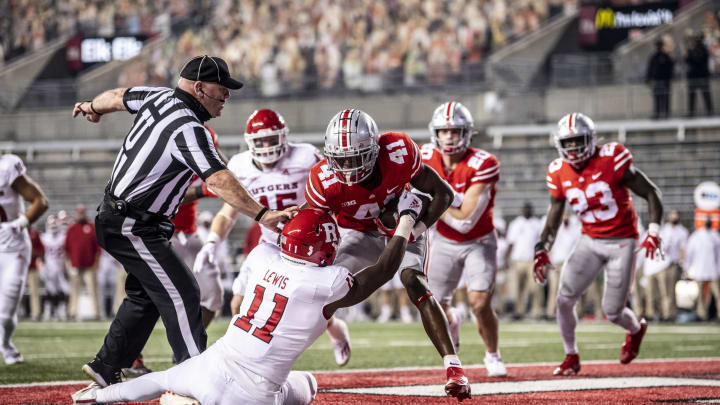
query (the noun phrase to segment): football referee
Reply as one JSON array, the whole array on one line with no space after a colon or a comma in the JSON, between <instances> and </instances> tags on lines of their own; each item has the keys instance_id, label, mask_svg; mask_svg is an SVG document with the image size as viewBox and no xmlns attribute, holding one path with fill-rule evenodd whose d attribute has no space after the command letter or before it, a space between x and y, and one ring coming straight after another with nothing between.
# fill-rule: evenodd
<instances>
[{"instance_id":1,"label":"football referee","mask_svg":"<svg viewBox=\"0 0 720 405\"><path fill-rule=\"evenodd\" d=\"M135 120L120 149L96 219L96 231L99 244L121 263L128 273L125 287L127 296L121 304L105 338L104 343L94 359L83 367L85 374L102 386L120 382L120 369L129 367L144 346L158 318L162 318L176 361L181 362L202 352L206 347L207 338L201 319L199 287L192 273L172 248L170 242L174 227L168 219L176 212L193 174L197 174L224 201L264 225L274 228L294 215L295 207L282 211L269 210L254 200L222 162L214 146L211 135L203 126L203 122L220 115L231 90L241 89L242 83L231 78L227 64L221 58L205 56L194 57L182 68L176 89L147 87L121 88L105 91L92 100L75 103L73 117L82 114L89 122L98 123L104 114L119 111L127 111L135 115Z\"/></svg>"}]
</instances>

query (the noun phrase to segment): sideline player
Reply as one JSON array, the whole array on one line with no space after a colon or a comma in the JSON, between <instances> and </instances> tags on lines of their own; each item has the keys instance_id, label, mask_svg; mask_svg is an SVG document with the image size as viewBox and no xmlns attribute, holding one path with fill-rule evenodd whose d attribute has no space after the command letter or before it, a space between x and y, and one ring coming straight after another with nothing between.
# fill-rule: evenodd
<instances>
[{"instance_id":1,"label":"sideline player","mask_svg":"<svg viewBox=\"0 0 720 405\"><path fill-rule=\"evenodd\" d=\"M412 194L407 192L398 204L400 220L393 236L376 262L353 276L347 268L333 264L340 239L337 224L326 211L318 209L303 209L284 227L280 245L262 243L250 253L247 259L250 270L245 295L252 299L244 300L239 314L234 316L225 335L203 353L165 371L149 374L129 382L109 386L103 389L94 383L72 395L74 403L96 403L151 400L168 390L183 396L190 396L205 404L241 404L252 403L285 404L309 404L317 393L317 382L310 373L291 370L297 359L324 331L328 320L337 309L359 303L392 277L399 267L416 218L420 211L421 201Z\"/></svg>"},{"instance_id":2,"label":"sideline player","mask_svg":"<svg viewBox=\"0 0 720 405\"><path fill-rule=\"evenodd\" d=\"M658 233L663 210L658 188L634 165L630 151L621 144L613 142L600 146L596 145L595 125L589 117L579 113L571 113L560 119L554 138L560 157L549 164L547 178L551 202L545 226L535 250L534 273L537 281L544 284L548 270L553 269L547 252L552 248L567 200L582 222L582 235L564 264L557 299L557 319L566 355L565 360L554 370L553 375L572 375L581 370L575 332L578 319L575 307L580 296L585 292L601 270L605 267L605 286L602 301L602 308L608 319L628 331L620 353L620 363L626 364L632 361L638 354L647 326L645 319L638 320L634 312L626 304L633 280L636 247L638 235L636 215L628 189L648 201L649 218L648 234L637 250L645 249L645 255L652 259L656 254L662 255Z\"/></svg>"},{"instance_id":3,"label":"sideline player","mask_svg":"<svg viewBox=\"0 0 720 405\"><path fill-rule=\"evenodd\" d=\"M471 139L475 131L473 118L467 108L458 102L446 102L435 109L429 124L432 143L423 145L421 151L422 161L432 168L453 187L456 197L452 205L442 216L430 234L427 273L430 289L438 297L448 319L453 343L459 349L459 331L463 316L451 308L452 296L465 272L469 303L477 320L478 331L486 347L484 361L489 377L505 377L507 373L498 348L498 318L492 307L492 300L497 270L497 238L494 229L492 212L500 168L498 159L492 154L480 149L470 147Z\"/></svg>"},{"instance_id":4,"label":"sideline player","mask_svg":"<svg viewBox=\"0 0 720 405\"><path fill-rule=\"evenodd\" d=\"M312 168L305 191L307 203L311 206L328 210L334 214L341 229L342 241L338 251L338 264L346 267L354 273L367 266L381 253L386 241L385 232L381 233L379 217L382 209L402 192L408 183L416 189L433 197L426 211L414 227L413 235L401 267L401 280L411 301L419 310L425 331L443 359L447 372L446 389L450 395L460 399L470 394L470 387L464 374L449 333L447 320L441 307L431 293L424 273L427 244L425 232L448 208L453 198L452 190L433 169L422 163L418 146L404 133L390 132L379 135L376 123L368 114L356 109L345 109L336 114L330 121L325 134L324 159Z\"/></svg>"},{"instance_id":5,"label":"sideline player","mask_svg":"<svg viewBox=\"0 0 720 405\"><path fill-rule=\"evenodd\" d=\"M304 143L296 144L288 142L289 130L282 116L272 109L261 109L252 113L246 122L245 139L249 150L233 155L228 164L228 168L257 201L266 207L272 209L281 209L292 206L299 206L305 202L304 189L311 167L320 160L320 156L314 146ZM205 272L208 267L215 267L216 251L221 241L225 239L232 228L240 212L228 204L224 204L213 220L207 240L195 259L193 270L196 274ZM334 318L328 324L328 333L334 345L334 352L337 364L344 366L350 359L350 347L347 326L344 321ZM239 307L248 268L242 265L238 279L238 283L234 283L234 295L230 307ZM278 235L270 229L263 226L261 242L276 243Z\"/></svg>"},{"instance_id":6,"label":"sideline player","mask_svg":"<svg viewBox=\"0 0 720 405\"><path fill-rule=\"evenodd\" d=\"M0 155L0 216L3 220L0 224L0 261L3 265L0 269L0 348L4 362L9 365L24 362L23 356L13 344L11 339L17 324L17 311L23 292L31 255L31 244L27 228L39 218L48 209L48 200L39 185L26 174L26 167L18 156L11 154ZM24 201L31 202L30 206L26 211Z\"/></svg>"},{"instance_id":7,"label":"sideline player","mask_svg":"<svg viewBox=\"0 0 720 405\"><path fill-rule=\"evenodd\" d=\"M49 215L46 220L46 228L40 237L45 250L42 269L42 275L47 296L47 300L45 304L44 317L45 320L50 320L52 314L52 319L59 320L67 320L67 308L66 304L70 289L69 283L67 279L65 243L65 233L55 215Z\"/></svg>"}]
</instances>

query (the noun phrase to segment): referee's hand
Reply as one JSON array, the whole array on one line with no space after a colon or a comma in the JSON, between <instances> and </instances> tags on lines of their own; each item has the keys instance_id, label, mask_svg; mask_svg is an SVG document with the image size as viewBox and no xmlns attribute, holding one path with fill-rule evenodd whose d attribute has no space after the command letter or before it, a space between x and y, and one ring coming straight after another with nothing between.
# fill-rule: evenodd
<instances>
[{"instance_id":1,"label":"referee's hand","mask_svg":"<svg viewBox=\"0 0 720 405\"><path fill-rule=\"evenodd\" d=\"M73 118L81 114L90 122L96 123L100 121L101 117L101 114L98 114L92 111L91 106L91 102L85 101L76 103L73 110Z\"/></svg>"},{"instance_id":2,"label":"referee's hand","mask_svg":"<svg viewBox=\"0 0 720 405\"><path fill-rule=\"evenodd\" d=\"M262 226L263 225L277 233L281 233L281 230L278 226L279 223L285 223L291 219L297 214L298 210L298 206L293 206L281 211L279 210L268 210L262 217L259 222Z\"/></svg>"}]
</instances>

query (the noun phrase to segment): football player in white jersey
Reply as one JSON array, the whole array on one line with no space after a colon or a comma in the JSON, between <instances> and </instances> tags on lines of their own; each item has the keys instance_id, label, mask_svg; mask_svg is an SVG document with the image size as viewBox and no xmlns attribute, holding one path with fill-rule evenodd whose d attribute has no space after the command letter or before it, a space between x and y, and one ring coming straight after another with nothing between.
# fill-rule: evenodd
<instances>
[{"instance_id":1,"label":"football player in white jersey","mask_svg":"<svg viewBox=\"0 0 720 405\"><path fill-rule=\"evenodd\" d=\"M11 338L17 324L17 310L22 296L31 254L31 242L26 228L40 217L48 209L48 202L43 191L26 173L26 169L21 159L13 154L0 155L0 263L4 263L0 270L0 350L6 364L23 363L23 357L12 343ZM31 202L30 206L26 211L24 201Z\"/></svg>"},{"instance_id":2,"label":"football player in white jersey","mask_svg":"<svg viewBox=\"0 0 720 405\"><path fill-rule=\"evenodd\" d=\"M405 192L398 203L400 218L397 228L375 264L353 275L346 267L333 265L340 240L337 223L327 211L313 208L302 210L284 227L279 246L263 242L249 254L247 260L250 271L240 314L234 316L225 335L203 353L165 371L145 375L129 382L111 385L103 389L94 383L72 395L74 403L104 403L118 401L143 401L155 398L168 390L183 396L190 396L205 405L217 404L307 404L313 401L318 384L312 374L291 370L298 357L324 332L328 321L337 309L361 302L377 289L392 278L400 266L415 220L423 207L420 199L411 193Z\"/></svg>"},{"instance_id":3,"label":"football player in white jersey","mask_svg":"<svg viewBox=\"0 0 720 405\"><path fill-rule=\"evenodd\" d=\"M61 229L60 223L55 215L49 215L46 220L46 230L40 237L44 247L44 251L43 266L41 272L48 299L45 306L44 313L44 317L48 320L52 314L53 319L65 320L67 317L66 302L70 289L66 274L65 232Z\"/></svg>"},{"instance_id":4,"label":"football player in white jersey","mask_svg":"<svg viewBox=\"0 0 720 405\"><path fill-rule=\"evenodd\" d=\"M232 171L247 190L262 204L271 209L281 209L280 207L300 206L305 202L304 191L311 167L321 159L315 147L309 144L290 144L287 139L289 130L282 116L274 110L262 109L251 113L246 125L245 138L249 150L233 155L228 164L228 169ZM193 269L196 273L204 271L216 263L217 255L217 248L230 232L239 213L230 204L224 204L213 220L209 234L203 247L196 257ZM335 318L328 324L328 333L334 345L336 361L341 366L346 364L350 357L350 346L347 326L344 321ZM247 275L247 267L243 266L234 284L231 308L238 309L242 301ZM278 235L269 228L261 227L262 231L261 242L275 243Z\"/></svg>"}]
</instances>

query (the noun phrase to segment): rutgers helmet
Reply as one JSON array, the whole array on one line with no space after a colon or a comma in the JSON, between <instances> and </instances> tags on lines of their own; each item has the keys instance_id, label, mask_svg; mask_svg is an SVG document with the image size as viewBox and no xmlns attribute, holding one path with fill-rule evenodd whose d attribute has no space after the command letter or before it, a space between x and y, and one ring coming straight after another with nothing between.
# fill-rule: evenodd
<instances>
[{"instance_id":1,"label":"rutgers helmet","mask_svg":"<svg viewBox=\"0 0 720 405\"><path fill-rule=\"evenodd\" d=\"M325 136L324 154L327 159L329 168L335 175L339 182L350 185L361 182L371 174L379 153L378 130L375 121L365 112L355 109L346 109L336 114L329 122Z\"/></svg>"},{"instance_id":2,"label":"rutgers helmet","mask_svg":"<svg viewBox=\"0 0 720 405\"><path fill-rule=\"evenodd\" d=\"M588 117L580 113L570 113L561 118L558 123L558 129L554 134L554 141L561 158L574 166L578 166L594 155L596 148L596 134L594 122ZM574 145L567 145L572 141Z\"/></svg>"},{"instance_id":3,"label":"rutgers helmet","mask_svg":"<svg viewBox=\"0 0 720 405\"><path fill-rule=\"evenodd\" d=\"M55 215L49 215L46 220L46 231L50 233L54 234L58 232L60 227L59 221Z\"/></svg>"},{"instance_id":4,"label":"rutgers helmet","mask_svg":"<svg viewBox=\"0 0 720 405\"><path fill-rule=\"evenodd\" d=\"M325 266L330 265L334 262L340 239L337 223L327 211L315 208L310 208L299 211L284 227L280 237L281 257L293 263L307 265Z\"/></svg>"},{"instance_id":5,"label":"rutgers helmet","mask_svg":"<svg viewBox=\"0 0 720 405\"><path fill-rule=\"evenodd\" d=\"M284 154L287 150L287 136L289 131L282 116L272 109L262 109L256 111L251 114L246 124L245 139L253 159L260 163L267 164L271 164L277 162ZM266 141L270 141L272 145L264 146ZM277 139L269 139L273 137L277 137Z\"/></svg>"},{"instance_id":6,"label":"rutgers helmet","mask_svg":"<svg viewBox=\"0 0 720 405\"><path fill-rule=\"evenodd\" d=\"M474 125L474 121L469 111L465 106L458 102L446 102L436 108L428 127L431 133L431 138L436 147L444 154L451 155L465 152L470 145L471 139L475 132ZM460 139L455 143L443 143L438 136L438 130L442 129L461 129L461 134Z\"/></svg>"}]
</instances>

